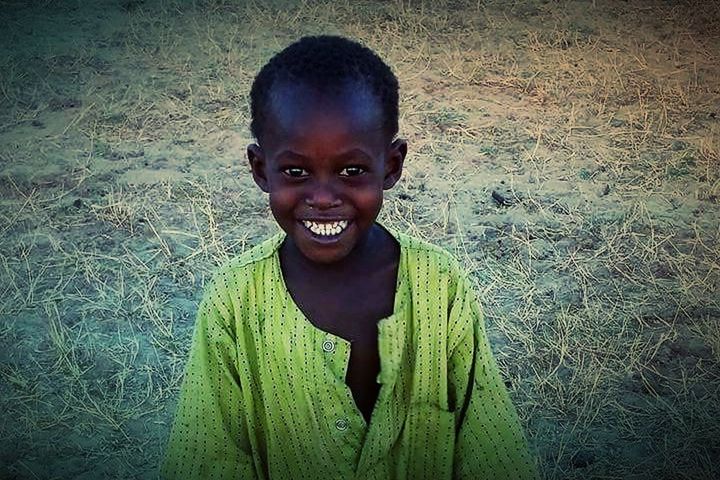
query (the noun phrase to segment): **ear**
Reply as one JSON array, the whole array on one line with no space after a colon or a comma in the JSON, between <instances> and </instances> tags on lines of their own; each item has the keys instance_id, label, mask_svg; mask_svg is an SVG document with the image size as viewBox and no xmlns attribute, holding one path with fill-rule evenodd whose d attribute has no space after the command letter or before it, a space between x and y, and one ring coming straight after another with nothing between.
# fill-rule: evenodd
<instances>
[{"instance_id":1,"label":"ear","mask_svg":"<svg viewBox=\"0 0 720 480\"><path fill-rule=\"evenodd\" d=\"M266 171L267 164L266 163L264 154L260 146L256 144L250 144L247 148L247 155L254 181L263 192L269 193L269 188Z\"/></svg>"},{"instance_id":2,"label":"ear","mask_svg":"<svg viewBox=\"0 0 720 480\"><path fill-rule=\"evenodd\" d=\"M394 186L401 177L404 160L407 152L407 142L403 139L396 139L390 146L386 156L385 167L385 174L383 184L383 189L388 190Z\"/></svg>"}]
</instances>

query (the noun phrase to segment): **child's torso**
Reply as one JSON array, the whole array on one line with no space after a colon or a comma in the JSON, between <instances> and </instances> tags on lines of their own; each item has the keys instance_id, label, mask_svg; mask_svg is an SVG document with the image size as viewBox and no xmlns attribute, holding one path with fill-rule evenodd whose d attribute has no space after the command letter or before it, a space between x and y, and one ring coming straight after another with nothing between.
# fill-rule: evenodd
<instances>
[{"instance_id":1,"label":"child's torso","mask_svg":"<svg viewBox=\"0 0 720 480\"><path fill-rule=\"evenodd\" d=\"M330 283L313 277L304 272L287 268L285 283L295 302L311 323L318 328L351 341L351 352L345 380L353 395L356 404L368 423L381 386L376 381L380 368L377 322L381 319L390 316L393 312L399 261L399 246L389 245L387 250L381 255L386 258L381 268L371 268L347 281Z\"/></svg>"}]
</instances>

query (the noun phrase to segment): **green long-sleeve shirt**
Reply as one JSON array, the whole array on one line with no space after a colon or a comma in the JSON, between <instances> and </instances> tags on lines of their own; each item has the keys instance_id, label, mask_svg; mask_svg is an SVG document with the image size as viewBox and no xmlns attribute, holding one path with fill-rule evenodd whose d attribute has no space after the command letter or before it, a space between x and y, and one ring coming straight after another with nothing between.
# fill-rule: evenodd
<instances>
[{"instance_id":1,"label":"green long-sleeve shirt","mask_svg":"<svg viewBox=\"0 0 720 480\"><path fill-rule=\"evenodd\" d=\"M401 250L393 314L377 323L381 369L376 381L382 385L368 426L345 382L351 342L315 327L297 307L286 288L280 267L278 249L286 233L280 232L220 267L206 288L199 309L179 401L161 472L168 479L391 479L532 479L539 477L520 424L488 344L481 309L467 275L448 251L383 225L398 240Z\"/></svg>"}]
</instances>

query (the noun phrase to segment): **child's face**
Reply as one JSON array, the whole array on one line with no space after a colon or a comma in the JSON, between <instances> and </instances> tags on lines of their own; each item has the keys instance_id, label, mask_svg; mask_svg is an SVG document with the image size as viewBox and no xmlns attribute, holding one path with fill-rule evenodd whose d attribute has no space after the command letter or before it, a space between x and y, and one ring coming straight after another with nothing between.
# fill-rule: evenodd
<instances>
[{"instance_id":1,"label":"child's face","mask_svg":"<svg viewBox=\"0 0 720 480\"><path fill-rule=\"evenodd\" d=\"M327 264L339 261L351 254L356 247L364 243L382 206L383 190L391 188L400 177L407 147L404 139L389 143L382 128L382 113L379 99L362 89L347 87L338 95L326 95L307 86L286 84L273 86L273 101L267 118L262 146L248 145L248 156L255 181L264 192L269 193L270 207L277 222L306 258L317 263ZM339 222L330 235L323 235L317 224L328 224L325 234L330 232L332 222ZM309 229L305 222L313 222Z\"/></svg>"}]
</instances>

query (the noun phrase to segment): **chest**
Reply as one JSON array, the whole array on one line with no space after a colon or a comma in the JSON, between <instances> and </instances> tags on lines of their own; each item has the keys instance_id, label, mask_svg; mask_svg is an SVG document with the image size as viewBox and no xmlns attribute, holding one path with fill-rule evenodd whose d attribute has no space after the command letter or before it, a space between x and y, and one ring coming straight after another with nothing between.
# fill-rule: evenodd
<instances>
[{"instance_id":1,"label":"chest","mask_svg":"<svg viewBox=\"0 0 720 480\"><path fill-rule=\"evenodd\" d=\"M395 291L395 279L390 275L374 276L364 283L352 283L339 286L323 285L319 283L301 282L293 288L288 286L296 302L307 318L313 325L323 330L346 339L364 349L377 341L377 321L392 314Z\"/></svg>"},{"instance_id":2,"label":"chest","mask_svg":"<svg viewBox=\"0 0 720 480\"><path fill-rule=\"evenodd\" d=\"M286 283L293 299L305 316L315 327L343 338L351 342L350 356L345 380L352 393L356 404L368 423L381 386L375 381L380 371L380 361L378 345L378 321L393 313L397 273L397 263L386 269L351 282L337 282L330 284L319 279L297 278L287 277Z\"/></svg>"}]
</instances>

